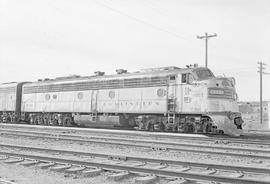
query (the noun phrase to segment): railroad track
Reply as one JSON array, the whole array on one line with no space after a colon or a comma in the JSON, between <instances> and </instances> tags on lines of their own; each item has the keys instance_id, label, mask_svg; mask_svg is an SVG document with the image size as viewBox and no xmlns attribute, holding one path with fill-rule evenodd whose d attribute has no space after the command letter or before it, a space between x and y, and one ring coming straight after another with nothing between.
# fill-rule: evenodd
<instances>
[{"instance_id":1,"label":"railroad track","mask_svg":"<svg viewBox=\"0 0 270 184\"><path fill-rule=\"evenodd\" d=\"M121 179L121 177L127 177L132 174L139 178L136 180L154 180L160 177L168 180L168 184L179 181L198 180L229 183L246 184L264 184L269 183L270 175L270 169L257 168L251 167L245 167L226 165L208 164L202 163L177 161L173 160L164 160L140 157L130 157L123 155L112 155L86 152L54 149L46 149L39 147L31 147L15 145L5 145L1 144L0 161L6 163L18 163L26 166L35 165L41 168L49 168L54 171L60 171L84 174L94 174L109 170L114 172L109 177L116 179ZM2 148L6 149L4 152Z\"/></svg>"},{"instance_id":2,"label":"railroad track","mask_svg":"<svg viewBox=\"0 0 270 184\"><path fill-rule=\"evenodd\" d=\"M0 129L0 133L3 135L22 136L34 138L49 139L54 139L66 141L71 141L89 143L107 144L114 145L126 146L131 147L136 147L155 150L164 151L171 151L190 152L207 154L211 154L231 156L260 159L270 159L270 149L254 149L244 148L225 146L212 145L208 145L185 143L172 142L156 140L144 140L125 138L118 138L99 136L84 136L65 134L55 134L44 132L25 131L17 130L6 130Z\"/></svg>"},{"instance_id":3,"label":"railroad track","mask_svg":"<svg viewBox=\"0 0 270 184\"><path fill-rule=\"evenodd\" d=\"M17 184L14 182L10 181L0 178L0 184Z\"/></svg>"},{"instance_id":4,"label":"railroad track","mask_svg":"<svg viewBox=\"0 0 270 184\"><path fill-rule=\"evenodd\" d=\"M217 142L233 144L233 143L237 144L256 145L266 146L270 146L270 142L268 138L263 136L265 135L255 137L253 136L249 137L245 136L234 138L231 137L218 135L218 136L213 135L209 135L187 134L173 133L153 132L137 131L123 130L101 129L77 128L79 127L58 127L34 125L20 124L6 124L0 123L0 130L10 128L10 129L14 128L18 129L35 130L50 131L59 132L68 131L86 135L93 134L104 134L102 135L108 134L109 136L113 135L120 136L118 135L125 136L130 136L152 138L158 139L162 138L173 139L179 141L196 141L209 143L213 143Z\"/></svg>"}]
</instances>

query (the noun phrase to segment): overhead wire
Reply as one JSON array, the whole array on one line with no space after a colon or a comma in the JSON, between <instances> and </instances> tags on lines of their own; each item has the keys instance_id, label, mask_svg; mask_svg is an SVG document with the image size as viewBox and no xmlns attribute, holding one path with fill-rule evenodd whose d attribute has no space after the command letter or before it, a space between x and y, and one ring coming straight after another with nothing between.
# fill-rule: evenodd
<instances>
[{"instance_id":1,"label":"overhead wire","mask_svg":"<svg viewBox=\"0 0 270 184\"><path fill-rule=\"evenodd\" d=\"M171 22L172 18L170 14L171 11L168 11L166 8L158 6L158 1L155 0L153 3L151 0L146 0L142 1L144 3L142 4L146 4L149 7L154 11L162 16L168 18ZM183 30L181 30L181 34L183 35L183 34L191 38L195 38L193 37L195 36L188 33L183 33ZM180 25L175 23L170 27L176 28L177 29L176 25Z\"/></svg>"},{"instance_id":2,"label":"overhead wire","mask_svg":"<svg viewBox=\"0 0 270 184\"><path fill-rule=\"evenodd\" d=\"M181 35L169 30L158 26L154 24L150 23L146 21L131 15L125 12L115 8L111 6L107 3L95 0L92 1L99 5L108 9L111 11L112 11L135 21L148 26L159 31L164 32L178 38L183 39L187 41L190 41L187 38Z\"/></svg>"}]
</instances>

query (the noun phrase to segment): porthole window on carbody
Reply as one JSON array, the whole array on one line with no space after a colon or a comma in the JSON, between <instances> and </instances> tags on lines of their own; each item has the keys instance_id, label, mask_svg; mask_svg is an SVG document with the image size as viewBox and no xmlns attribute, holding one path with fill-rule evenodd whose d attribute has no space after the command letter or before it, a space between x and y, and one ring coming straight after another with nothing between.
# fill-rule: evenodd
<instances>
[{"instance_id":1,"label":"porthole window on carbody","mask_svg":"<svg viewBox=\"0 0 270 184\"><path fill-rule=\"evenodd\" d=\"M46 94L45 96L45 100L48 100L46 101L50 100L50 94Z\"/></svg>"},{"instance_id":2,"label":"porthole window on carbody","mask_svg":"<svg viewBox=\"0 0 270 184\"><path fill-rule=\"evenodd\" d=\"M109 97L112 99L116 98L115 97L115 91L110 91L109 93Z\"/></svg>"},{"instance_id":3,"label":"porthole window on carbody","mask_svg":"<svg viewBox=\"0 0 270 184\"><path fill-rule=\"evenodd\" d=\"M157 96L160 97L164 97L166 94L166 90L162 88L161 88L157 90Z\"/></svg>"},{"instance_id":4,"label":"porthole window on carbody","mask_svg":"<svg viewBox=\"0 0 270 184\"><path fill-rule=\"evenodd\" d=\"M78 99L83 99L83 93L81 92L80 91L77 95Z\"/></svg>"}]
</instances>

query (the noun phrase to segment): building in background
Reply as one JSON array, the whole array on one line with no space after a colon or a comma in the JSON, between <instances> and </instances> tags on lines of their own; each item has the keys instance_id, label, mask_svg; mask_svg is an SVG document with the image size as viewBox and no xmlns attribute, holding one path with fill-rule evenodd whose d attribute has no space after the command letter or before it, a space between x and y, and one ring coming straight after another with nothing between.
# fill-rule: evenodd
<instances>
[{"instance_id":1,"label":"building in background","mask_svg":"<svg viewBox=\"0 0 270 184\"><path fill-rule=\"evenodd\" d=\"M270 129L270 101L264 101L263 104L263 121L261 125L260 120L260 103L258 102L239 102L239 109L242 114L243 120L244 120L243 129L249 130L252 129L259 129L261 130L266 129Z\"/></svg>"}]
</instances>

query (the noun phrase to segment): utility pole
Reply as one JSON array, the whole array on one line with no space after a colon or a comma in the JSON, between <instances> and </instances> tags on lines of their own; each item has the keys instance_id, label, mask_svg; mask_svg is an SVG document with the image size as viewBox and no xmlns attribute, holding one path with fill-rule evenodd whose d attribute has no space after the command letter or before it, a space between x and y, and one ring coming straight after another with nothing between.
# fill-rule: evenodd
<instances>
[{"instance_id":1,"label":"utility pole","mask_svg":"<svg viewBox=\"0 0 270 184\"><path fill-rule=\"evenodd\" d=\"M263 107L262 100L263 102L262 97L262 89L263 91L262 86L262 78L263 74L270 74L270 73L268 73L264 72L266 64L262 62L258 62L259 66L259 71L258 71L260 74L260 122L262 125L263 121Z\"/></svg>"},{"instance_id":2,"label":"utility pole","mask_svg":"<svg viewBox=\"0 0 270 184\"><path fill-rule=\"evenodd\" d=\"M217 35L218 34L208 35L208 33L204 33L206 34L203 36L197 36L197 39L205 39L205 67L208 67L208 39L212 37L216 37Z\"/></svg>"}]
</instances>

